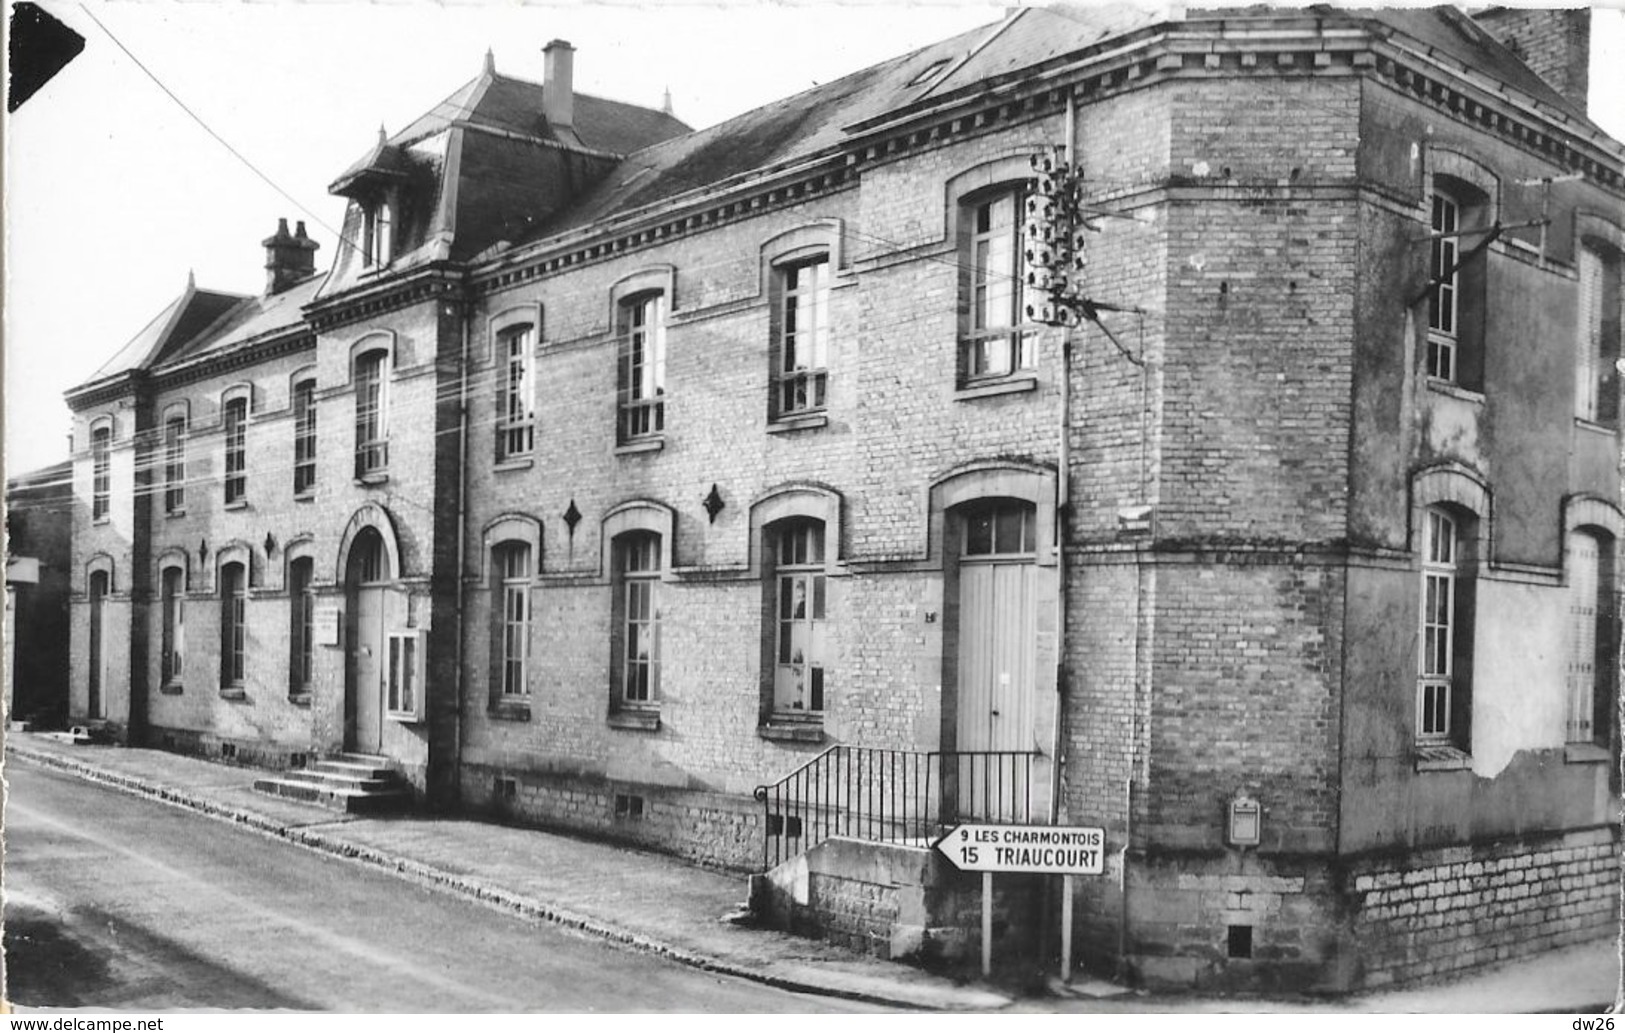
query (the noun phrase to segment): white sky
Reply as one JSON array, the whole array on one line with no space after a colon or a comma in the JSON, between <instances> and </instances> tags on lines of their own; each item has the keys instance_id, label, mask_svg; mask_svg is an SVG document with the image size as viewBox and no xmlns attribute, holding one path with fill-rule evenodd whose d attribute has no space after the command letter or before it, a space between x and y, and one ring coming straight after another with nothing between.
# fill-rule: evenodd
<instances>
[{"instance_id":1,"label":"white sky","mask_svg":"<svg viewBox=\"0 0 1625 1033\"><path fill-rule=\"evenodd\" d=\"M263 240L281 218L302 219L323 246L316 259L324 269L332 254L343 205L325 186L371 145L380 122L393 133L477 74L488 46L503 73L540 81L543 44L558 37L575 44L575 84L582 92L656 106L669 86L676 115L698 128L1002 16L1003 4L953 0L938 3L637 5L488 3L88 2L96 17L207 123L307 210L301 211L224 149L155 86L76 4L38 2L86 38L86 50L8 120L5 147L5 465L8 476L66 458L69 418L61 393L86 379L182 289L190 269L201 287L252 294L263 288ZM1593 21L1592 116L1616 138L1625 139L1625 11L1598 10Z\"/></svg>"}]
</instances>

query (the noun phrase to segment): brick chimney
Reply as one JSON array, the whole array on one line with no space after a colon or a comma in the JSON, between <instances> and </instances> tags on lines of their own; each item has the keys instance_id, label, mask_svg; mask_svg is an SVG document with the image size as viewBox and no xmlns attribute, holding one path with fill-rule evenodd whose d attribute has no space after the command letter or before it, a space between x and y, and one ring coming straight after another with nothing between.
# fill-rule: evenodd
<instances>
[{"instance_id":1,"label":"brick chimney","mask_svg":"<svg viewBox=\"0 0 1625 1033\"><path fill-rule=\"evenodd\" d=\"M1589 8L1556 9L1494 7L1473 15L1474 20L1486 31L1515 54L1534 72L1583 112L1587 110L1591 24Z\"/></svg>"},{"instance_id":2,"label":"brick chimney","mask_svg":"<svg viewBox=\"0 0 1625 1033\"><path fill-rule=\"evenodd\" d=\"M573 46L567 41L555 39L544 47L543 113L550 125L556 130L573 128Z\"/></svg>"},{"instance_id":3,"label":"brick chimney","mask_svg":"<svg viewBox=\"0 0 1625 1033\"><path fill-rule=\"evenodd\" d=\"M280 218L275 233L261 242L266 249L266 295L274 295L313 275L315 271L314 254L320 245L307 236L304 221L298 221L295 234L289 235L286 218Z\"/></svg>"}]
</instances>

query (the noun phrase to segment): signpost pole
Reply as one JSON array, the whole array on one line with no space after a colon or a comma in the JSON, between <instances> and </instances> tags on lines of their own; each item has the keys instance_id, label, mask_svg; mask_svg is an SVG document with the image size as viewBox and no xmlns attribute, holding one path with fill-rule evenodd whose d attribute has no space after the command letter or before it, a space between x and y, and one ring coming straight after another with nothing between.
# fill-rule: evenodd
<instances>
[{"instance_id":1,"label":"signpost pole","mask_svg":"<svg viewBox=\"0 0 1625 1033\"><path fill-rule=\"evenodd\" d=\"M1072 946L1074 891L1074 881L1072 875L1062 875L1062 883L1061 974L1063 985L1069 985L1072 972Z\"/></svg>"},{"instance_id":2,"label":"signpost pole","mask_svg":"<svg viewBox=\"0 0 1625 1033\"><path fill-rule=\"evenodd\" d=\"M982 889L982 973L985 979L991 976L992 958L993 876L991 870L983 872Z\"/></svg>"}]
</instances>

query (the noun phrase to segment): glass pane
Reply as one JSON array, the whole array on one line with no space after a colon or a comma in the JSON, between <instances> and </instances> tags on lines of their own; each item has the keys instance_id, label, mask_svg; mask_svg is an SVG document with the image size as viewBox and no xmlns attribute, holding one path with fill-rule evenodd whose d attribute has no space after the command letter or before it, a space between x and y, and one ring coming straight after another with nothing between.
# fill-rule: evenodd
<instances>
[{"instance_id":1,"label":"glass pane","mask_svg":"<svg viewBox=\"0 0 1625 1033\"><path fill-rule=\"evenodd\" d=\"M825 576L819 575L813 578L813 619L822 621L825 617Z\"/></svg>"},{"instance_id":2,"label":"glass pane","mask_svg":"<svg viewBox=\"0 0 1625 1033\"><path fill-rule=\"evenodd\" d=\"M986 510L969 515L966 522L966 553L972 555L984 555L993 553L993 525L992 514Z\"/></svg>"}]
</instances>

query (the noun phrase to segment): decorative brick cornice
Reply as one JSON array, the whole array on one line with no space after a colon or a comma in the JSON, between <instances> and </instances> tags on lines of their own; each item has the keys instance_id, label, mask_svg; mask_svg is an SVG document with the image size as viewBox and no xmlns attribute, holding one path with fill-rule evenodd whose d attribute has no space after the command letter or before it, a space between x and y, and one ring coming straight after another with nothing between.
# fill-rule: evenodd
<instances>
[{"instance_id":1,"label":"decorative brick cornice","mask_svg":"<svg viewBox=\"0 0 1625 1033\"><path fill-rule=\"evenodd\" d=\"M183 385L287 355L316 348L316 339L310 327L301 323L237 345L221 353L201 356L181 364L160 368L152 374L155 387L165 389Z\"/></svg>"},{"instance_id":2,"label":"decorative brick cornice","mask_svg":"<svg viewBox=\"0 0 1625 1033\"><path fill-rule=\"evenodd\" d=\"M304 313L311 330L319 334L347 324L368 319L432 299L451 298L462 301L466 274L463 266L449 262L442 262L376 283L352 289L331 298L322 299L305 306Z\"/></svg>"}]
</instances>

